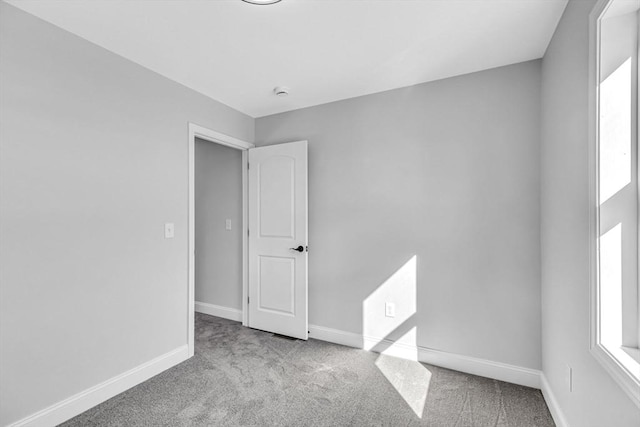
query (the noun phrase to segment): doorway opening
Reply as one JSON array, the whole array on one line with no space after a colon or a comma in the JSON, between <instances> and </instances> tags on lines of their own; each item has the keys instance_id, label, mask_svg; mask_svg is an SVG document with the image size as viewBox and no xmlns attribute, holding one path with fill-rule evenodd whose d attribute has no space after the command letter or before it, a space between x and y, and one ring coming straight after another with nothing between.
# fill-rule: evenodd
<instances>
[{"instance_id":1,"label":"doorway opening","mask_svg":"<svg viewBox=\"0 0 640 427\"><path fill-rule=\"evenodd\" d=\"M227 263L231 268L221 276L235 283L225 283L221 286L232 288L241 282L241 318L243 325L247 326L248 316L246 306L248 287L248 228L247 169L248 161L247 150L255 146L250 143L189 122L188 206L188 345L190 358L194 353L195 309L224 317L237 315L237 308L224 306L229 302L222 301L217 305L203 300L196 302L196 260L199 256L196 252L196 226L203 234L202 239L218 239L231 241L237 239L231 248L215 247L208 253L220 255L215 259L211 259L212 267L198 272L199 279L204 281L222 278L214 272L216 267ZM224 207L201 221L196 222L196 176L204 181L210 178L221 177L226 174L231 179L226 183L215 183L215 190L218 190L221 203ZM216 170L196 170L196 146L200 149L199 155L210 157L217 156L232 163ZM198 297L209 301L223 294L211 289L198 289ZM209 194L207 198L201 201L204 205L201 212L206 212L206 208L214 206L216 197ZM236 297L240 293L237 289L231 293L230 299ZM232 171L237 166L240 170ZM239 150L239 154L231 150ZM234 264L240 271L234 268Z\"/></svg>"}]
</instances>

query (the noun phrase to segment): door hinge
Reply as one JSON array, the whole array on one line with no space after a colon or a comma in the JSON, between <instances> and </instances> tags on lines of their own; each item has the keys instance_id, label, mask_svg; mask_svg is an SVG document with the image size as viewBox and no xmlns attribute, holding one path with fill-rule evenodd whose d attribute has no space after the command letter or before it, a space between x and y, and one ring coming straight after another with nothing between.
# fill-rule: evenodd
<instances>
[{"instance_id":1,"label":"door hinge","mask_svg":"<svg viewBox=\"0 0 640 427\"><path fill-rule=\"evenodd\" d=\"M247 169L250 169L250 164L251 163L247 162Z\"/></svg>"},{"instance_id":2,"label":"door hinge","mask_svg":"<svg viewBox=\"0 0 640 427\"><path fill-rule=\"evenodd\" d=\"M247 297L247 304L251 303L250 302L250 297Z\"/></svg>"}]
</instances>

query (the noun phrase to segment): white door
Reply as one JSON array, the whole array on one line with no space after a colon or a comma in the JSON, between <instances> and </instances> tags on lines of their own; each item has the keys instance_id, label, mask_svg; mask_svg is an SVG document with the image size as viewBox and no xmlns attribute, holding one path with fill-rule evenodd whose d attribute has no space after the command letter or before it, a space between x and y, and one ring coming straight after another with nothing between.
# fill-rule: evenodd
<instances>
[{"instance_id":1,"label":"white door","mask_svg":"<svg viewBox=\"0 0 640 427\"><path fill-rule=\"evenodd\" d=\"M307 295L307 141L289 143L249 149L249 322L249 327L307 340L308 336Z\"/></svg>"}]
</instances>

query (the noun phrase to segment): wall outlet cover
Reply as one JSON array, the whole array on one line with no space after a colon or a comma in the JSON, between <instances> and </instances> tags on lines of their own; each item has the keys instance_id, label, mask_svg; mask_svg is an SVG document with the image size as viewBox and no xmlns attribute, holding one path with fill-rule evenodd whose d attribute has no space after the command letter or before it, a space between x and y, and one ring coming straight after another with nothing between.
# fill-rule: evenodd
<instances>
[{"instance_id":1,"label":"wall outlet cover","mask_svg":"<svg viewBox=\"0 0 640 427\"><path fill-rule=\"evenodd\" d=\"M169 239L170 238L174 238L175 234L175 232L174 223L165 223L164 229L165 233L165 238Z\"/></svg>"},{"instance_id":2,"label":"wall outlet cover","mask_svg":"<svg viewBox=\"0 0 640 427\"><path fill-rule=\"evenodd\" d=\"M391 317L391 318L395 317L395 304L390 302L386 302L385 305L385 316L387 317Z\"/></svg>"}]
</instances>

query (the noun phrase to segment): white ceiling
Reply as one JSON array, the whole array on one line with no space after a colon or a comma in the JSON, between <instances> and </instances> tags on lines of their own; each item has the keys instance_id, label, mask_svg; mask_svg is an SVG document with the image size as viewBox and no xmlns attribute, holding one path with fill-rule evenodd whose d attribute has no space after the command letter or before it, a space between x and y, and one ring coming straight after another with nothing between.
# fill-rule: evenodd
<instances>
[{"instance_id":1,"label":"white ceiling","mask_svg":"<svg viewBox=\"0 0 640 427\"><path fill-rule=\"evenodd\" d=\"M411 85L542 57L568 0L284 0L271 6L258 6L234 0L10 0L11 4L212 98L254 117L258 117L295 109ZM271 90L278 85L290 86L291 92L287 98L276 97Z\"/></svg>"}]
</instances>

